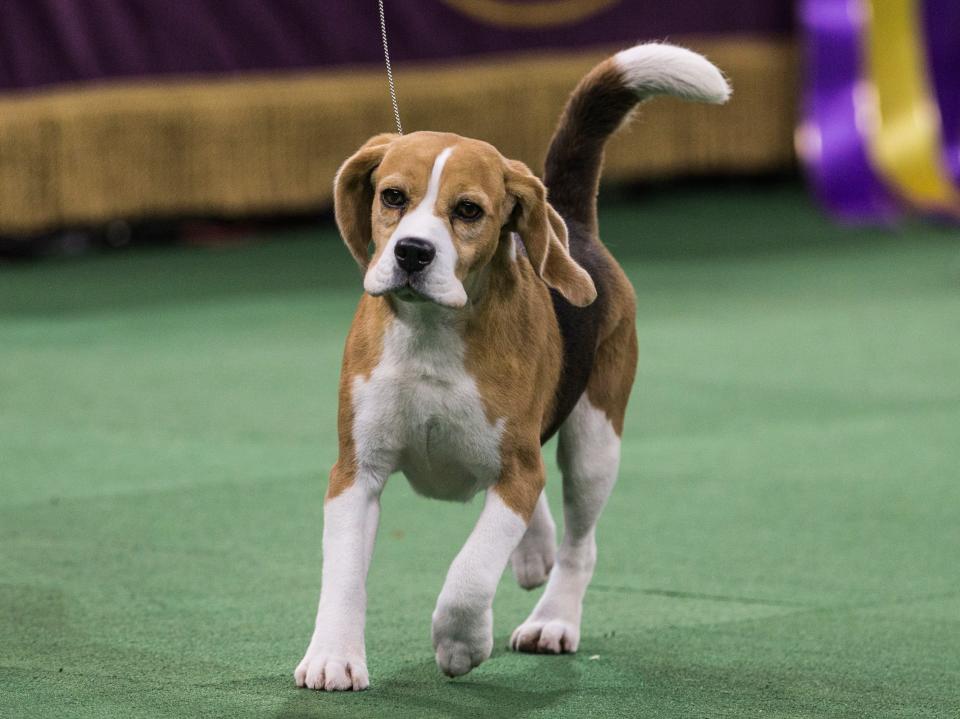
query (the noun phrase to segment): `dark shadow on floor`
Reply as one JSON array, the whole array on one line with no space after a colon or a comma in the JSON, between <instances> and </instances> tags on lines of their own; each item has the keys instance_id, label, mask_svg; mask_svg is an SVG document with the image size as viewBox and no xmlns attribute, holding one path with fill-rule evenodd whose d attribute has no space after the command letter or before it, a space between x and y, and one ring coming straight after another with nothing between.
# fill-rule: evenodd
<instances>
[{"instance_id":1,"label":"dark shadow on floor","mask_svg":"<svg viewBox=\"0 0 960 719\"><path fill-rule=\"evenodd\" d=\"M324 719L338 717L374 716L405 717L448 717L455 719L472 716L515 718L559 706L566 697L579 689L579 672L572 657L543 657L523 664L523 669L506 679L501 675L480 669L458 679L448 679L441 674L432 658L372 678L372 689L359 695L347 693L335 694L301 690L275 715L276 719ZM488 662L496 663L499 657L508 656L506 650L497 650Z\"/></svg>"}]
</instances>

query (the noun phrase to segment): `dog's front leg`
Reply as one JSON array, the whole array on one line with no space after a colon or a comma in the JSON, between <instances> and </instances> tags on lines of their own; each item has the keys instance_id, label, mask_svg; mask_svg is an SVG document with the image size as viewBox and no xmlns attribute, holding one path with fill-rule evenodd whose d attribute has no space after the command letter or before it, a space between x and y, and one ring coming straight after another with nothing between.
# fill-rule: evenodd
<instances>
[{"instance_id":1,"label":"dog's front leg","mask_svg":"<svg viewBox=\"0 0 960 719\"><path fill-rule=\"evenodd\" d=\"M483 510L470 536L450 567L433 615L432 636L438 667L449 676L460 676L489 658L493 645L492 622L492 604L497 585L511 555L526 531L528 520L543 485L541 468L540 479L535 479L529 492L523 491L518 501L517 492L504 491L503 481L487 492Z\"/></svg>"},{"instance_id":2,"label":"dog's front leg","mask_svg":"<svg viewBox=\"0 0 960 719\"><path fill-rule=\"evenodd\" d=\"M364 633L366 602L366 577L372 554L379 517L379 498L383 483L360 472L352 483L335 494L329 493L324 505L322 586L314 630L309 646L294 675L297 686L323 690L364 690L370 685L366 665ZM343 486L337 482L338 467L331 472L331 489Z\"/></svg>"}]
</instances>

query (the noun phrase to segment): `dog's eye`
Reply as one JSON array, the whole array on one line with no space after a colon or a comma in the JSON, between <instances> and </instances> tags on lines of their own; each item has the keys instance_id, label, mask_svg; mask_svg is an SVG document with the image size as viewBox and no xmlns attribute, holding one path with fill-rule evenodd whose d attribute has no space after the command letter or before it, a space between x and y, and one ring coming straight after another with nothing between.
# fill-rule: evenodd
<instances>
[{"instance_id":1,"label":"dog's eye","mask_svg":"<svg viewBox=\"0 0 960 719\"><path fill-rule=\"evenodd\" d=\"M454 211L456 216L462 220L471 221L477 220L483 215L483 211L481 207L475 203L464 200L457 204Z\"/></svg>"},{"instance_id":2,"label":"dog's eye","mask_svg":"<svg viewBox=\"0 0 960 719\"><path fill-rule=\"evenodd\" d=\"M401 208L406 204L407 200L406 195L400 190L393 188L387 188L381 192L381 200L384 205L391 208Z\"/></svg>"}]
</instances>

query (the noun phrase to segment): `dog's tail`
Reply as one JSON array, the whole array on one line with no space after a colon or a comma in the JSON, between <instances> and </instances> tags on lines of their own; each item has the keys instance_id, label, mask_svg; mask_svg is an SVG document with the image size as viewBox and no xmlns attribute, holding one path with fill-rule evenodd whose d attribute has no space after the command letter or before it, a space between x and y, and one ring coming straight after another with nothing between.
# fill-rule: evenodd
<instances>
[{"instance_id":1,"label":"dog's tail","mask_svg":"<svg viewBox=\"0 0 960 719\"><path fill-rule=\"evenodd\" d=\"M702 56L686 49L666 44L651 43L638 45L622 51L602 62L583 78L570 97L552 139L546 156L544 181L548 189L550 202L567 222L578 222L596 234L596 200L606 141L639 102L656 95L671 95L686 99L720 104L728 100L731 91L721 72Z\"/></svg>"}]
</instances>

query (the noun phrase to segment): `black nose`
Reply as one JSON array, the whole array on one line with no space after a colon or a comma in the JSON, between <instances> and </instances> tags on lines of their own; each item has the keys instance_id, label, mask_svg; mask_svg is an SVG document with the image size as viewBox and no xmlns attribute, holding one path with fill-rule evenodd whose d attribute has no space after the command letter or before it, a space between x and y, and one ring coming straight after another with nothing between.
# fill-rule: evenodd
<instances>
[{"instance_id":1,"label":"black nose","mask_svg":"<svg viewBox=\"0 0 960 719\"><path fill-rule=\"evenodd\" d=\"M398 241L394 251L397 261L401 268L410 273L420 271L429 265L435 257L436 251L432 244L424 240L416 238L405 238Z\"/></svg>"}]
</instances>

